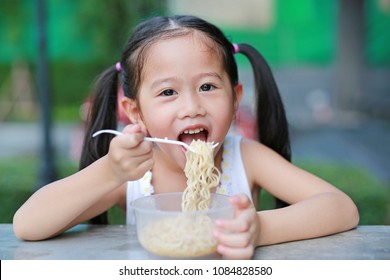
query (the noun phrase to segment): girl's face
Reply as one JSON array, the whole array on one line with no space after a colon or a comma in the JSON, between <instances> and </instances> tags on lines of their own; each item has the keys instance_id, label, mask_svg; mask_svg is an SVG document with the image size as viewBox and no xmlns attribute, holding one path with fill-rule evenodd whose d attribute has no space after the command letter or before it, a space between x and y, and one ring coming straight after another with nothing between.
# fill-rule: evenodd
<instances>
[{"instance_id":1,"label":"girl's face","mask_svg":"<svg viewBox=\"0 0 390 280\"><path fill-rule=\"evenodd\" d=\"M214 141L222 144L229 129L241 95L241 85L233 89L226 72L223 67L222 60L220 56L208 39L196 32L187 35L165 40L161 40L153 44L149 50L144 65L140 89L138 107L134 101L131 116L132 121L143 124L151 137L165 138L182 141L190 144L194 138L209 142ZM174 145L159 144L160 148L182 167L185 163L185 157L183 147ZM237 94L235 99L233 94Z\"/></svg>"}]
</instances>

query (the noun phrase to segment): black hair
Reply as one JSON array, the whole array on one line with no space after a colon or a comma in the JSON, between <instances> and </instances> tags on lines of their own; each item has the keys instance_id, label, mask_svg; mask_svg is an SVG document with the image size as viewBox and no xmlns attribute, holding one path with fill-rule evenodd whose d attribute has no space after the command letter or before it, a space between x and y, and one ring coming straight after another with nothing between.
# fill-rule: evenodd
<instances>
[{"instance_id":1,"label":"black hair","mask_svg":"<svg viewBox=\"0 0 390 280\"><path fill-rule=\"evenodd\" d=\"M121 65L122 84L125 96L137 101L143 66L149 47L158 40L172 38L185 35L196 31L210 39L221 58L232 85L238 85L238 70L234 55L234 49L232 44L218 27L195 16L180 15L169 17L155 17L138 25L124 47L120 61ZM259 141L274 150L286 159L291 161L291 156L288 126L282 101L271 70L263 56L254 48L246 44L237 44L239 52L247 57L253 68L257 101L256 111L257 115L257 137ZM92 134L99 129L117 129L117 91L118 75L116 67L112 66L105 71L96 82L95 92L92 101L92 109L88 119L83 151L80 161L80 170L108 153L109 143L113 136L108 134L103 134L95 139L91 138ZM107 223L107 215L104 213L91 221L94 223Z\"/></svg>"},{"instance_id":2,"label":"black hair","mask_svg":"<svg viewBox=\"0 0 390 280\"><path fill-rule=\"evenodd\" d=\"M284 107L278 88L271 70L268 64L262 55L254 48L247 44L237 44L238 52L243 54L247 57L253 67L255 87L256 99L256 132L258 141L271 148L285 158L286 160L291 161L291 151L288 124ZM275 197L275 204L276 208L286 207L289 204Z\"/></svg>"},{"instance_id":3,"label":"black hair","mask_svg":"<svg viewBox=\"0 0 390 280\"><path fill-rule=\"evenodd\" d=\"M256 126L257 137L259 141L272 149L289 161L291 161L291 150L290 145L288 124L282 100L278 88L271 70L268 64L262 55L254 48L247 44L237 44L238 48L238 52L243 54L247 57L253 67L256 97Z\"/></svg>"}]
</instances>

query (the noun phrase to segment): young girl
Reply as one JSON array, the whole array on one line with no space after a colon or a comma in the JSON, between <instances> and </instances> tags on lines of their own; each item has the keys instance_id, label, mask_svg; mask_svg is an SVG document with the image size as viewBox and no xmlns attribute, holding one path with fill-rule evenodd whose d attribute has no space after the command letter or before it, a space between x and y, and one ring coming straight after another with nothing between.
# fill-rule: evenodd
<instances>
[{"instance_id":1,"label":"young girl","mask_svg":"<svg viewBox=\"0 0 390 280\"><path fill-rule=\"evenodd\" d=\"M221 220L216 222L215 236L219 241L218 252L228 259L250 259L256 246L278 243L327 235L351 229L357 225L359 218L356 206L347 195L323 180L296 167L290 163L290 152L287 122L279 93L270 70L263 58L256 50L246 44L232 45L218 28L198 18L190 16L156 17L139 25L125 46L120 63L106 71L97 82L97 90L86 134L79 172L41 188L14 215L14 231L19 238L27 240L40 240L58 235L75 225L97 217L116 204L127 211L127 223L134 222L129 203L138 197L167 192L182 192L186 186L186 178L183 170L186 162L184 151L179 145L155 144L144 141L145 136L173 139L189 143L194 139L221 143L214 151L215 165L222 173L220 185L211 191L230 195L236 210L235 218L231 221ZM257 95L257 105L258 141L227 135L243 93L242 86L239 82L234 53L241 53L247 56L252 64L255 75ZM123 129L124 135L115 137L104 134L92 139L92 134L101 129L115 129L117 125L117 70L120 74L125 95L120 100L120 105L131 123ZM255 211L260 189L265 190L290 206L266 211Z\"/></svg>"}]
</instances>

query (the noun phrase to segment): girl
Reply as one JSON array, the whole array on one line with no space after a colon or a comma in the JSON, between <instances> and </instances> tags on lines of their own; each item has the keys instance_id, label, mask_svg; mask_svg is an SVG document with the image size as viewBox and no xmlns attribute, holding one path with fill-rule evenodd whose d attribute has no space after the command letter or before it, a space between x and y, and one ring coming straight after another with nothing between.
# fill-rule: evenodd
<instances>
[{"instance_id":1,"label":"girl","mask_svg":"<svg viewBox=\"0 0 390 280\"><path fill-rule=\"evenodd\" d=\"M154 144L144 141L145 136L174 139L189 143L194 139L222 143L214 150L215 164L222 174L221 185L212 191L231 195L231 202L236 208L236 216L232 221L221 220L216 222L215 236L219 241L218 252L228 259L250 259L256 246L316 237L347 230L357 226L359 217L356 206L349 197L325 181L290 164L290 150L287 123L281 99L271 72L261 55L254 49L246 44L232 45L218 28L198 18L190 16L169 17L156 17L138 26L125 46L120 63L106 71L97 82L97 92L94 98L80 165L81 170L73 175L45 186L35 193L14 215L14 231L19 238L27 240L39 240L53 237L82 222L98 217L112 206L118 205L127 212L127 223L133 223L133 218L129 203L138 197L166 192L183 191L186 185L186 178L184 174L185 156L181 147L167 144ZM233 54L238 52L246 55L252 64L254 70L258 100L257 105L258 141L227 135L243 93L238 79L237 66ZM120 105L131 123L123 129L124 135L115 137L105 134L92 139L91 135L99 129L115 129L117 124L117 69L120 73L125 96L120 99ZM261 187L289 205L279 209L257 212L255 208Z\"/></svg>"}]
</instances>

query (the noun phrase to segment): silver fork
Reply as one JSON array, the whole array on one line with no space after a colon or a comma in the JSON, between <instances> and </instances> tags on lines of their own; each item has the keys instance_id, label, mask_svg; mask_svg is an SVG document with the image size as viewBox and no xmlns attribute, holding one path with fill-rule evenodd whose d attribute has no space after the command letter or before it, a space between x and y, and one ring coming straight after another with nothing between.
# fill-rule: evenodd
<instances>
[{"instance_id":1,"label":"silver fork","mask_svg":"<svg viewBox=\"0 0 390 280\"><path fill-rule=\"evenodd\" d=\"M183 142L174 140L170 140L166 138L146 137L144 139L145 141L154 142L158 142L162 143L171 144L180 145L184 147L188 150L195 153L197 151L195 151L187 144ZM95 137L100 134L107 133L113 134L116 135L123 135L123 133L115 130L109 129L104 129L96 132L91 136L94 137ZM211 142L214 149L216 147L220 144L218 143Z\"/></svg>"}]
</instances>

